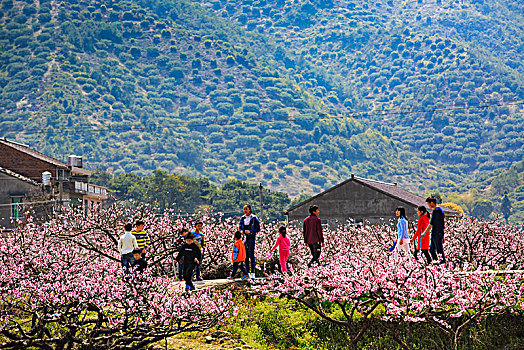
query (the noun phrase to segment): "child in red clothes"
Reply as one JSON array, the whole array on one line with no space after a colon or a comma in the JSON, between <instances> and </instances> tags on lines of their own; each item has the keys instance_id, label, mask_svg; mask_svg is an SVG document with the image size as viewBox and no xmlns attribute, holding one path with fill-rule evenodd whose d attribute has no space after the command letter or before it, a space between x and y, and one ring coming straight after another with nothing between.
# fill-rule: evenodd
<instances>
[{"instance_id":1,"label":"child in red clothes","mask_svg":"<svg viewBox=\"0 0 524 350\"><path fill-rule=\"evenodd\" d=\"M288 237L285 236L287 235L286 228L283 226L279 228L280 237L279 235L275 245L271 250L272 253L278 246L279 252L280 264L282 273L287 272L287 260L289 256L290 250L290 241Z\"/></svg>"},{"instance_id":2,"label":"child in red clothes","mask_svg":"<svg viewBox=\"0 0 524 350\"><path fill-rule=\"evenodd\" d=\"M425 231L428 226L430 222L430 217L425 206L421 206L417 208L417 213L419 217L417 224L417 230L413 238L416 244L415 251L415 258L417 258L417 254L419 250L423 253L426 258L428 264L430 264L432 260L429 251L429 243L431 234L427 234L421 237L421 234Z\"/></svg>"}]
</instances>

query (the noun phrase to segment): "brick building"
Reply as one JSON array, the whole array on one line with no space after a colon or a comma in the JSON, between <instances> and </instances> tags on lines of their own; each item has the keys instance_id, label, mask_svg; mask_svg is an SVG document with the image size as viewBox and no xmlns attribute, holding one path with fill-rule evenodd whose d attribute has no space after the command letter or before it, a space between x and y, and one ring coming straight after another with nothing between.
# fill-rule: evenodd
<instances>
[{"instance_id":1,"label":"brick building","mask_svg":"<svg viewBox=\"0 0 524 350\"><path fill-rule=\"evenodd\" d=\"M348 220L358 223L363 222L378 223L383 219L387 221L395 217L395 208L404 207L409 220L416 219L416 210L418 206L426 205L425 198L412 193L393 184L362 178L351 175L351 178L290 208L284 213L290 222L296 220L301 221L309 215L308 209L312 205L319 205L322 222L330 225L345 224ZM446 216L458 217L460 214L448 208L443 208Z\"/></svg>"},{"instance_id":2,"label":"brick building","mask_svg":"<svg viewBox=\"0 0 524 350\"><path fill-rule=\"evenodd\" d=\"M0 142L0 227L8 228L12 227L11 220L20 216L22 211L35 204L51 206L64 205L73 205L85 208L86 210L108 198L108 190L104 187L89 184L90 171L83 168L81 157L69 156L68 164L32 149L26 145L3 138Z\"/></svg>"}]
</instances>

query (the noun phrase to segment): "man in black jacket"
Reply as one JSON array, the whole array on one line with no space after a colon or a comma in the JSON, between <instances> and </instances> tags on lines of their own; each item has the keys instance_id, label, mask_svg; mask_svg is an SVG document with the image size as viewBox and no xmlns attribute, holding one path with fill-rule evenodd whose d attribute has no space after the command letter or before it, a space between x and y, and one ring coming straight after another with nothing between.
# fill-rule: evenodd
<instances>
[{"instance_id":1,"label":"man in black jacket","mask_svg":"<svg viewBox=\"0 0 524 350\"><path fill-rule=\"evenodd\" d=\"M181 264L183 258L183 276L186 283L185 290L194 290L195 288L192 282L192 278L194 269L196 265L200 262L201 258L201 252L198 246L194 243L193 239L194 237L192 233L188 233L185 238L186 243L182 245L176 259Z\"/></svg>"},{"instance_id":2,"label":"man in black jacket","mask_svg":"<svg viewBox=\"0 0 524 350\"><path fill-rule=\"evenodd\" d=\"M437 200L433 197L429 197L425 200L431 210L432 208L432 213L430 223L422 235L425 236L431 229L431 240L430 251L433 261L436 262L440 259L441 263L445 263L446 261L443 247L444 239L445 219L445 215L441 207L437 205Z\"/></svg>"}]
</instances>

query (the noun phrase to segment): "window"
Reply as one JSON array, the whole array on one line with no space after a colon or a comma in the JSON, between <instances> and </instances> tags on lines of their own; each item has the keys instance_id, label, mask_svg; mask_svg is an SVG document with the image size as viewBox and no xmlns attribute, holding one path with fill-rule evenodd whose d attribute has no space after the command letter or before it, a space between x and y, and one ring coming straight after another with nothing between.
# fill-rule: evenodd
<instances>
[{"instance_id":1,"label":"window","mask_svg":"<svg viewBox=\"0 0 524 350\"><path fill-rule=\"evenodd\" d=\"M17 197L11 197L11 218L14 219L18 219L21 217L21 213L23 208L23 197L19 196Z\"/></svg>"}]
</instances>

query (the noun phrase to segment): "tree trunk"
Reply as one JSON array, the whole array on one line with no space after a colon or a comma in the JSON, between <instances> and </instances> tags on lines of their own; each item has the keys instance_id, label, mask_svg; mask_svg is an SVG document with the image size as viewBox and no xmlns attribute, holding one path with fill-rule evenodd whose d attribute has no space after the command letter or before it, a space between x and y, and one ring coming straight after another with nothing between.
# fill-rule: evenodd
<instances>
[{"instance_id":1,"label":"tree trunk","mask_svg":"<svg viewBox=\"0 0 524 350\"><path fill-rule=\"evenodd\" d=\"M413 323L409 322L407 324L407 346L409 349L413 349Z\"/></svg>"}]
</instances>

